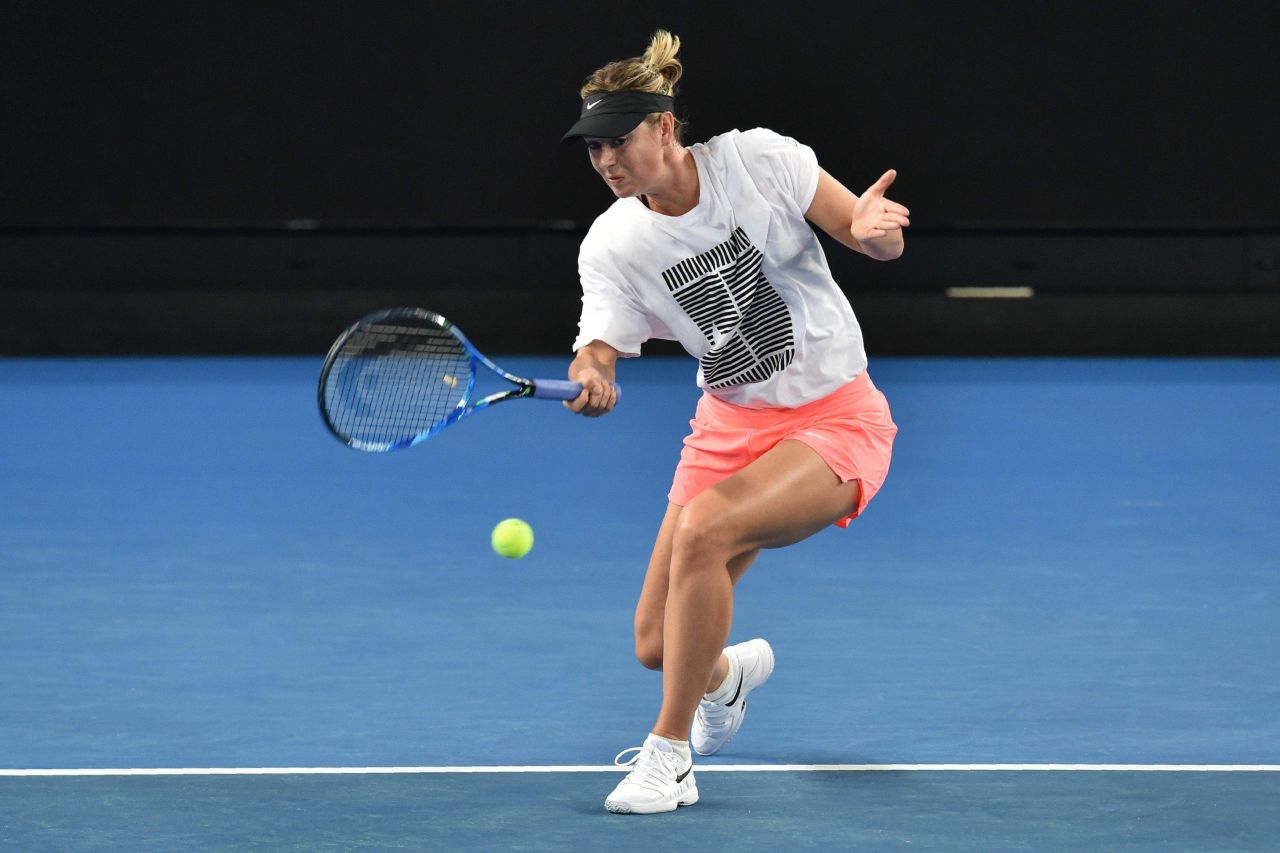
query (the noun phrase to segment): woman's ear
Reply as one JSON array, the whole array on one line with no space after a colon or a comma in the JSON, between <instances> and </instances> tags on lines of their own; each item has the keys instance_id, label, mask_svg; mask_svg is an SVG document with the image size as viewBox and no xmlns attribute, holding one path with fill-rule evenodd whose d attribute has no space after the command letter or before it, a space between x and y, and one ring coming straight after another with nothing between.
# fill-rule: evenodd
<instances>
[{"instance_id":1,"label":"woman's ear","mask_svg":"<svg viewBox=\"0 0 1280 853\"><path fill-rule=\"evenodd\" d=\"M664 146L676 143L676 136L675 129L676 125L674 117L671 112L664 112L660 119L660 125L662 136L661 141Z\"/></svg>"}]
</instances>

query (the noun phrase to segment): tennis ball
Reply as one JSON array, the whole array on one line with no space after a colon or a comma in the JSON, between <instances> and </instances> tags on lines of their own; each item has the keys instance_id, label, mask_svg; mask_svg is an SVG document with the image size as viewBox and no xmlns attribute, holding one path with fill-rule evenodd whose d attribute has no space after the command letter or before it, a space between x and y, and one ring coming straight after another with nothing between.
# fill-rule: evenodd
<instances>
[{"instance_id":1,"label":"tennis ball","mask_svg":"<svg viewBox=\"0 0 1280 853\"><path fill-rule=\"evenodd\" d=\"M533 546L534 538L532 528L525 521L515 518L508 518L497 524L491 533L491 541L494 551L503 557L512 558L520 558L527 554Z\"/></svg>"}]
</instances>

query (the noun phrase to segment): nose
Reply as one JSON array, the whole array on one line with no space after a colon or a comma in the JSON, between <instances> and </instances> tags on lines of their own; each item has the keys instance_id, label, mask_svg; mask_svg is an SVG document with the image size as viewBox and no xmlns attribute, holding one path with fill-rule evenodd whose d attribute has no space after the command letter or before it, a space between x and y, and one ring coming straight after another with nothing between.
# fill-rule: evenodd
<instances>
[{"instance_id":1,"label":"nose","mask_svg":"<svg viewBox=\"0 0 1280 853\"><path fill-rule=\"evenodd\" d=\"M597 161L601 169L606 168L616 162L616 155L609 145L602 146L597 156Z\"/></svg>"}]
</instances>

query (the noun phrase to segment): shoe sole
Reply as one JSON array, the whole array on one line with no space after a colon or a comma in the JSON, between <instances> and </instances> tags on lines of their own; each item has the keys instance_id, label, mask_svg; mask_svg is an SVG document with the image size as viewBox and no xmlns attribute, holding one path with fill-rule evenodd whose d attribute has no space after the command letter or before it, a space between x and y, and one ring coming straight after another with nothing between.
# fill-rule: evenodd
<instances>
[{"instance_id":1,"label":"shoe sole","mask_svg":"<svg viewBox=\"0 0 1280 853\"><path fill-rule=\"evenodd\" d=\"M674 811L679 807L692 805L698 803L699 797L696 787L676 798L674 803L670 800L662 801L637 807L625 802L607 799L605 805L607 811L617 814L649 814L662 813Z\"/></svg>"}]
</instances>

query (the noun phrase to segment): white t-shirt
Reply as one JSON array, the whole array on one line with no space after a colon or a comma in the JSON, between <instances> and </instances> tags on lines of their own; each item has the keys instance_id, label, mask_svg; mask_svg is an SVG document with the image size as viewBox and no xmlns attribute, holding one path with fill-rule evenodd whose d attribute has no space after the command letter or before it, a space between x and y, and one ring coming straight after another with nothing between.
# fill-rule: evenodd
<instances>
[{"instance_id":1,"label":"white t-shirt","mask_svg":"<svg viewBox=\"0 0 1280 853\"><path fill-rule=\"evenodd\" d=\"M867 367L862 334L849 302L833 279L820 243L804 216L816 192L820 168L811 148L767 129L735 130L690 147L699 176L699 203L680 217L651 212L637 197L618 199L594 222L579 251L579 270L583 291L583 308L574 351L598 339L627 356L638 356L645 340L677 340L699 363L697 385L724 401L751 408L795 407L820 398L847 383Z\"/></svg>"}]
</instances>

